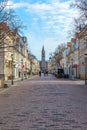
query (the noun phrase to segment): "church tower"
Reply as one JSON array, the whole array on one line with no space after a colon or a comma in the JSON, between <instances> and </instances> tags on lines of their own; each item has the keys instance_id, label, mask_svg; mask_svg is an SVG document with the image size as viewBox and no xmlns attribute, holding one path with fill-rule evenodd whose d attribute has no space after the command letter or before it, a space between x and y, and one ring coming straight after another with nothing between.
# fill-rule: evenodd
<instances>
[{"instance_id":1,"label":"church tower","mask_svg":"<svg viewBox=\"0 0 87 130\"><path fill-rule=\"evenodd\" d=\"M45 54L44 45L42 48L42 61L45 61Z\"/></svg>"},{"instance_id":2,"label":"church tower","mask_svg":"<svg viewBox=\"0 0 87 130\"><path fill-rule=\"evenodd\" d=\"M41 72L45 73L48 69L48 66L46 61L45 60L45 52L44 45L42 48L41 55L40 68Z\"/></svg>"}]
</instances>

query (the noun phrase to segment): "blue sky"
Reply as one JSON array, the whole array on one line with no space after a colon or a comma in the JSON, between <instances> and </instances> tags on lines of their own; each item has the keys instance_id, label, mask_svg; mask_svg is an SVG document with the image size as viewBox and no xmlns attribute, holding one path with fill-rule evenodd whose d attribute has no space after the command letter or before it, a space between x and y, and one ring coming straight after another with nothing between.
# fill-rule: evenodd
<instances>
[{"instance_id":1,"label":"blue sky","mask_svg":"<svg viewBox=\"0 0 87 130\"><path fill-rule=\"evenodd\" d=\"M46 53L46 59L48 59L50 53L55 51L55 50L58 45L59 44L68 42L69 38L68 37L68 33L72 28L72 26L73 18L78 16L78 11L70 6L73 1L74 0L9 0L8 5L14 9L20 18L27 27L27 30L24 30L24 35L27 36L29 45L28 46L28 47L35 56L40 60L41 58L41 50L43 45L44 45Z\"/></svg>"}]
</instances>

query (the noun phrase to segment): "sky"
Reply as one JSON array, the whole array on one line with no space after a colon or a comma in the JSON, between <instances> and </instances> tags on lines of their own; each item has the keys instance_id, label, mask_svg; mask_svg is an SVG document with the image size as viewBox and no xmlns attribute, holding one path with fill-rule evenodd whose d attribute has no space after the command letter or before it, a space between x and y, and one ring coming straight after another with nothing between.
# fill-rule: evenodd
<instances>
[{"instance_id":1,"label":"sky","mask_svg":"<svg viewBox=\"0 0 87 130\"><path fill-rule=\"evenodd\" d=\"M41 60L41 54L42 46L44 45L46 56L46 60L48 60L50 56L50 53L53 53L59 44L63 43L67 43L70 39L69 35L69 31L72 30L73 24L73 19L78 16L78 11L74 8L71 5L74 0L9 0L8 5L10 5L10 8L14 9L16 13L23 22L27 29L25 30L23 30L24 36L26 36L28 39L28 47L31 52L36 56L38 60Z\"/></svg>"}]
</instances>

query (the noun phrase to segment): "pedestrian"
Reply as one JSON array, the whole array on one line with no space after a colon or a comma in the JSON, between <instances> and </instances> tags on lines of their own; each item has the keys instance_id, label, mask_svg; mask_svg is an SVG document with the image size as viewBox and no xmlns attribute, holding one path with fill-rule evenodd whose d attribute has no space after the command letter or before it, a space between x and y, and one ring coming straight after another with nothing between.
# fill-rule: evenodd
<instances>
[{"instance_id":1,"label":"pedestrian","mask_svg":"<svg viewBox=\"0 0 87 130\"><path fill-rule=\"evenodd\" d=\"M41 76L41 71L39 71L39 76Z\"/></svg>"},{"instance_id":2,"label":"pedestrian","mask_svg":"<svg viewBox=\"0 0 87 130\"><path fill-rule=\"evenodd\" d=\"M48 75L48 71L46 71L46 75Z\"/></svg>"},{"instance_id":3,"label":"pedestrian","mask_svg":"<svg viewBox=\"0 0 87 130\"><path fill-rule=\"evenodd\" d=\"M45 73L44 71L44 75L45 77Z\"/></svg>"}]
</instances>

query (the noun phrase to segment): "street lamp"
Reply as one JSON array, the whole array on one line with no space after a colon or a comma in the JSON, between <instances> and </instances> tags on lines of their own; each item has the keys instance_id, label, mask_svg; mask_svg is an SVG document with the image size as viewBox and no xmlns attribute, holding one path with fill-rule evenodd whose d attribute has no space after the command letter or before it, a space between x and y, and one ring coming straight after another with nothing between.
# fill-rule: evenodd
<instances>
[{"instance_id":1,"label":"street lamp","mask_svg":"<svg viewBox=\"0 0 87 130\"><path fill-rule=\"evenodd\" d=\"M73 67L73 58L71 59L72 61L72 80L74 80L74 76Z\"/></svg>"},{"instance_id":2,"label":"street lamp","mask_svg":"<svg viewBox=\"0 0 87 130\"><path fill-rule=\"evenodd\" d=\"M14 84L13 79L13 54L11 54L12 62L12 79L11 84L13 85Z\"/></svg>"},{"instance_id":3,"label":"street lamp","mask_svg":"<svg viewBox=\"0 0 87 130\"><path fill-rule=\"evenodd\" d=\"M87 85L87 54L85 54L85 85Z\"/></svg>"},{"instance_id":4,"label":"street lamp","mask_svg":"<svg viewBox=\"0 0 87 130\"><path fill-rule=\"evenodd\" d=\"M68 79L68 60L66 63L67 72L67 76L66 76Z\"/></svg>"},{"instance_id":5,"label":"street lamp","mask_svg":"<svg viewBox=\"0 0 87 130\"><path fill-rule=\"evenodd\" d=\"M23 69L22 71L23 67L23 58L21 61L21 68L22 76L21 80L23 81Z\"/></svg>"}]
</instances>

